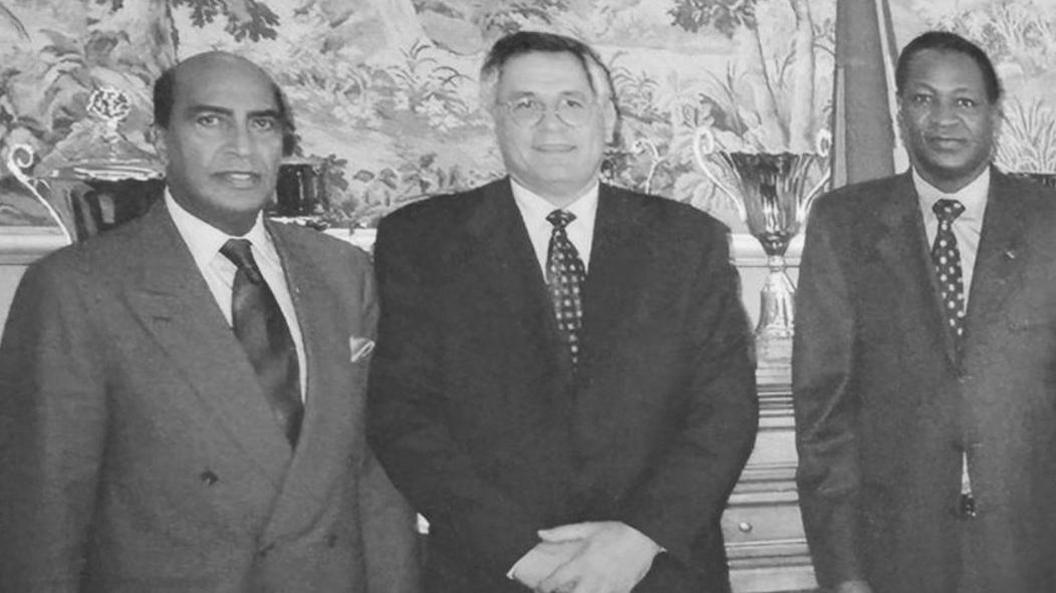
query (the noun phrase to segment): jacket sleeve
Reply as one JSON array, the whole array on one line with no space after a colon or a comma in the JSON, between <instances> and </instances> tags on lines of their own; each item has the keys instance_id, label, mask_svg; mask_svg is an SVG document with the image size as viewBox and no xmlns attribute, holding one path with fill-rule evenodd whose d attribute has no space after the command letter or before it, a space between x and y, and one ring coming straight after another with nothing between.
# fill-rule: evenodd
<instances>
[{"instance_id":1,"label":"jacket sleeve","mask_svg":"<svg viewBox=\"0 0 1056 593\"><path fill-rule=\"evenodd\" d=\"M801 261L796 303L796 329L793 354L793 392L799 462L797 480L802 516L818 579L822 586L831 587L845 581L862 579L858 530L860 477L855 416L859 407L853 389L853 364L855 343L853 302L839 257L840 247L834 239L835 230L840 228L828 201L821 199L814 206Z\"/></svg>"},{"instance_id":2,"label":"jacket sleeve","mask_svg":"<svg viewBox=\"0 0 1056 593\"><path fill-rule=\"evenodd\" d=\"M416 593L421 590L420 555L415 513L402 494L398 492L369 447L356 478L368 593ZM376 328L379 310L372 265L364 259L355 258L363 264L355 266L356 284L362 289L363 323L371 338L376 340Z\"/></svg>"},{"instance_id":3,"label":"jacket sleeve","mask_svg":"<svg viewBox=\"0 0 1056 593\"><path fill-rule=\"evenodd\" d=\"M420 559L418 535L416 529L416 515L406 500L395 488L373 454L369 453L358 477L360 511L367 576L367 593L416 593L421 591Z\"/></svg>"},{"instance_id":4,"label":"jacket sleeve","mask_svg":"<svg viewBox=\"0 0 1056 593\"><path fill-rule=\"evenodd\" d=\"M407 496L413 506L433 523L441 522L453 531L443 534L454 541L482 572L502 576L539 541L536 531L544 526L541 520L480 477L470 457L460 449L444 421L441 403L445 396L438 388L439 353L437 327L425 260L420 254L422 240L412 225L397 226L387 217L379 227L375 251L381 310L377 345L372 363L368 396L368 435L376 453L397 487Z\"/></svg>"},{"instance_id":5,"label":"jacket sleeve","mask_svg":"<svg viewBox=\"0 0 1056 593\"><path fill-rule=\"evenodd\" d=\"M91 328L90 294L80 273L52 265L31 265L15 294L0 347L0 534L0 590L26 592L77 592L83 563L84 546L93 514L107 424L104 349Z\"/></svg>"},{"instance_id":6,"label":"jacket sleeve","mask_svg":"<svg viewBox=\"0 0 1056 593\"><path fill-rule=\"evenodd\" d=\"M730 494L753 447L758 421L758 406L748 321L740 297L738 273L730 262L728 240L724 227L714 225L710 243L694 274L691 290L699 296L690 308L686 323L696 337L690 352L693 370L686 384L689 405L679 424L671 428L678 434L639 486L631 491L621 513L623 521L647 535L676 559L688 566L692 565L690 548L703 529L718 525Z\"/></svg>"}]
</instances>

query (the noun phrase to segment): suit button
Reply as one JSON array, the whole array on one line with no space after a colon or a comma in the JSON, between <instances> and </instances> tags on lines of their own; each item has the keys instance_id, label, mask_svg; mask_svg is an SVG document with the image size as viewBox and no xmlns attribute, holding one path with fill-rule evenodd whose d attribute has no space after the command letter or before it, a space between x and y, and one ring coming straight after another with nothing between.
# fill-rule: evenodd
<instances>
[{"instance_id":1,"label":"suit button","mask_svg":"<svg viewBox=\"0 0 1056 593\"><path fill-rule=\"evenodd\" d=\"M199 474L199 479L207 486L213 486L220 478L212 471L207 469Z\"/></svg>"},{"instance_id":2,"label":"suit button","mask_svg":"<svg viewBox=\"0 0 1056 593\"><path fill-rule=\"evenodd\" d=\"M981 514L973 496L969 494L960 494L955 504L950 506L949 510L949 514L956 519L967 521L977 518Z\"/></svg>"}]
</instances>

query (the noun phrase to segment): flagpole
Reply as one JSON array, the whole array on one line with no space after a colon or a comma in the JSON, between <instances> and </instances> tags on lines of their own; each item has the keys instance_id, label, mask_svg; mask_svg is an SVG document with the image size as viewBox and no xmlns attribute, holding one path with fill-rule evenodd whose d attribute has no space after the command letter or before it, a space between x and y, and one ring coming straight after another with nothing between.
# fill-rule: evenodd
<instances>
[{"instance_id":1,"label":"flagpole","mask_svg":"<svg viewBox=\"0 0 1056 593\"><path fill-rule=\"evenodd\" d=\"M833 90L833 188L889 175L894 172L894 133L892 116L894 103L891 80L892 74L890 22L887 0L845 0L837 2L836 41L836 63Z\"/></svg>"}]
</instances>

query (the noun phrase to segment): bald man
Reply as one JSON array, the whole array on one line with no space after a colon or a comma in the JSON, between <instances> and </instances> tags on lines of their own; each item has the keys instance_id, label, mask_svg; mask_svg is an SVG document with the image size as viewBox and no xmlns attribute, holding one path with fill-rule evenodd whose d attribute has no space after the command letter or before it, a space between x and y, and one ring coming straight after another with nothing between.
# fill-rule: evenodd
<instances>
[{"instance_id":1,"label":"bald man","mask_svg":"<svg viewBox=\"0 0 1056 593\"><path fill-rule=\"evenodd\" d=\"M274 194L281 157L292 148L293 128L288 108L275 82L256 65L230 54L215 52L193 56L159 77L154 90L157 148L168 172L165 196L143 218L84 243L61 250L29 267L15 297L0 347L0 590L21 592L409 592L416 590L412 513L375 462L364 440L363 396L377 310L369 261L363 252L319 233L266 221L260 213Z\"/></svg>"}]
</instances>

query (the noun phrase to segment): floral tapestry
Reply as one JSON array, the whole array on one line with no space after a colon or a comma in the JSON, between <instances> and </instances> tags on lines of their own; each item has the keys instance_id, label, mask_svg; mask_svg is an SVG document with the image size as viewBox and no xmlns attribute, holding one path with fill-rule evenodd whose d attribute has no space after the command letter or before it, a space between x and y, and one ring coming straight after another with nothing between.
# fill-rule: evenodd
<instances>
[{"instance_id":1,"label":"floral tapestry","mask_svg":"<svg viewBox=\"0 0 1056 593\"><path fill-rule=\"evenodd\" d=\"M113 87L127 95L131 107L116 131L135 148L149 154L150 90L156 75L179 59L204 50L225 49L245 56L272 72L292 103L299 137L297 158L317 165L327 203L325 218L332 225L370 226L391 209L433 194L466 189L503 174L489 116L478 101L477 72L485 52L499 36L520 29L548 30L575 36L594 46L612 71L622 117L619 141L608 153L602 172L610 182L686 202L713 212L736 229L744 229L726 195L717 190L693 157L700 129L711 130L718 150L757 152L816 152L819 132L828 128L831 109L836 0L0 0L0 154L6 155L14 144L28 144L37 155L31 173L41 177L85 150L72 141L94 124L86 107L92 90ZM899 44L926 27L954 29L980 43L994 58L1009 90L999 161L1016 170L1056 171L1056 137L1051 78L1056 68L1056 7L1048 1L890 0ZM12 179L5 161L0 182L0 225L46 224L48 214Z\"/></svg>"},{"instance_id":2,"label":"floral tapestry","mask_svg":"<svg viewBox=\"0 0 1056 593\"><path fill-rule=\"evenodd\" d=\"M331 220L369 226L391 209L429 195L468 188L503 174L489 116L477 99L477 72L486 50L498 36L520 29L548 30L576 36L594 45L612 71L623 117L619 143L610 150L603 172L612 182L714 209L732 223L736 217L693 162L692 142L698 127L712 127L724 149L812 151L814 134L825 125L830 101L834 0L499 0L247 0L220 2L213 0L0 0L0 54L5 65L0 82L0 141L5 151L14 143L29 143L41 159L34 170L39 175L63 159L65 142L84 122L89 91L106 86L124 90L133 108L118 130L131 142L149 153L150 85L160 71L178 59L207 49L226 49L255 60L274 75L292 102L300 139L299 156L321 163ZM31 208L21 219L38 220L41 213Z\"/></svg>"}]
</instances>

